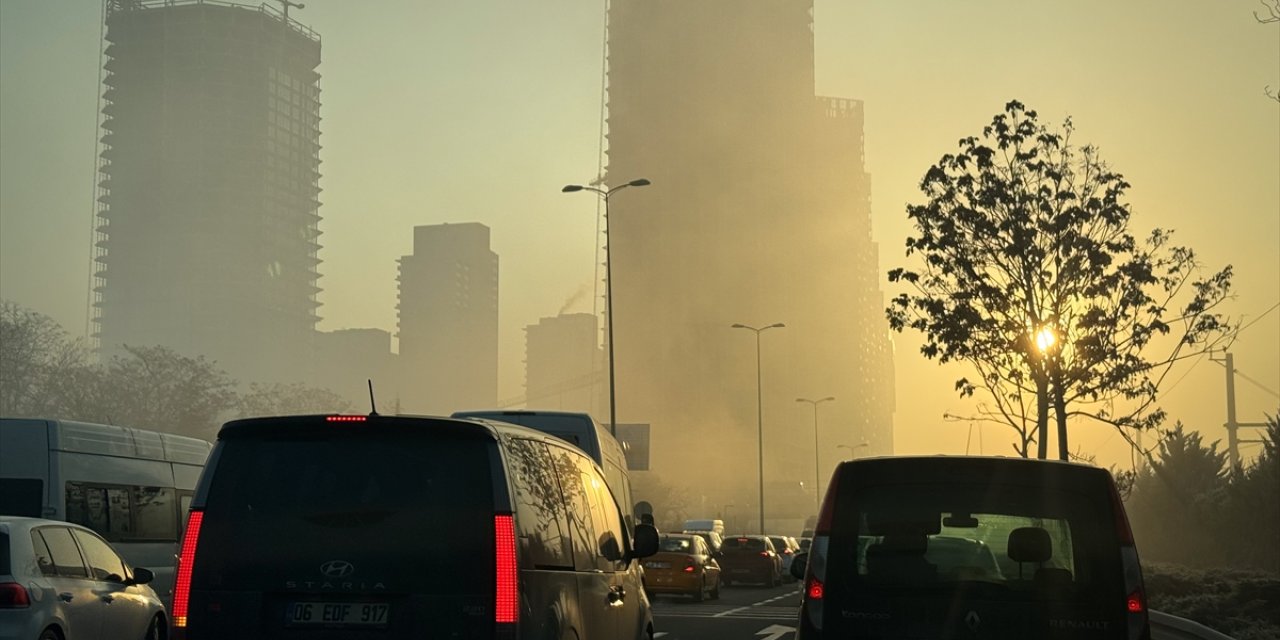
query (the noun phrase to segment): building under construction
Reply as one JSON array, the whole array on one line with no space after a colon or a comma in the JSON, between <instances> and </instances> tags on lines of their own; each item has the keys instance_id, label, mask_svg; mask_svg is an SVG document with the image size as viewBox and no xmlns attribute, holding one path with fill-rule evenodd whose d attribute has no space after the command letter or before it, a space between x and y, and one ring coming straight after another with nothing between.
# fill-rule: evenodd
<instances>
[{"instance_id":1,"label":"building under construction","mask_svg":"<svg viewBox=\"0 0 1280 640\"><path fill-rule=\"evenodd\" d=\"M815 95L812 0L612 0L608 20L608 185L619 185L643 176L654 185L612 198L609 224L615 319L618 421L653 423L654 470L664 474L705 467L707 451L736 451L753 470L718 476L714 484L738 487L737 509L754 500L758 410L762 414L765 484L804 482L811 499L789 509L811 510L815 470L825 482L833 465L851 450L861 456L893 453L893 375L890 340L879 281L877 249L871 237L870 180L863 157L863 104L856 100ZM815 435L813 407L796 399L826 397ZM758 333L731 328L738 323L758 328L776 323L786 326ZM780 512L783 494L778 491L769 518L794 518Z\"/></svg>"},{"instance_id":2,"label":"building under construction","mask_svg":"<svg viewBox=\"0 0 1280 640\"><path fill-rule=\"evenodd\" d=\"M272 7L206 0L107 0L93 312L99 344L107 356L125 345L166 345L188 356L205 355L242 380L304 379L318 315L319 185L319 35Z\"/></svg>"}]
</instances>

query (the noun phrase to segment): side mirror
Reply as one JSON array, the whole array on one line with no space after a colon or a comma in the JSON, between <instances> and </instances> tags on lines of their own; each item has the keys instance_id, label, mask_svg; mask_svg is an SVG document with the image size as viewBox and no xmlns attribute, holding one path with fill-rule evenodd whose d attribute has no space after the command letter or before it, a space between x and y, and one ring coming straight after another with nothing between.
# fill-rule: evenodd
<instances>
[{"instance_id":1,"label":"side mirror","mask_svg":"<svg viewBox=\"0 0 1280 640\"><path fill-rule=\"evenodd\" d=\"M808 552L804 552L796 555L790 565L789 570L790 574L795 578L802 581L804 579L807 566Z\"/></svg>"},{"instance_id":2,"label":"side mirror","mask_svg":"<svg viewBox=\"0 0 1280 640\"><path fill-rule=\"evenodd\" d=\"M651 525L641 523L636 525L633 540L632 548L628 560L647 557L653 555L658 551L659 545L659 536L656 528Z\"/></svg>"},{"instance_id":3,"label":"side mirror","mask_svg":"<svg viewBox=\"0 0 1280 640\"><path fill-rule=\"evenodd\" d=\"M146 568L134 568L132 572L132 577L127 584L134 585L146 584L154 581L154 573L150 570Z\"/></svg>"}]
</instances>

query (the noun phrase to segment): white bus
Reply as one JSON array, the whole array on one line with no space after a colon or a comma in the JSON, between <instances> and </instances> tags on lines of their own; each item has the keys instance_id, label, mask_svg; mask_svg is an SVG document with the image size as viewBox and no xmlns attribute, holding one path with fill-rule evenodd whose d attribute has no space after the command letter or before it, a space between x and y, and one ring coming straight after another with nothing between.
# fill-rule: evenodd
<instances>
[{"instance_id":1,"label":"white bus","mask_svg":"<svg viewBox=\"0 0 1280 640\"><path fill-rule=\"evenodd\" d=\"M477 418L499 421L528 427L566 440L585 452L600 465L622 511L629 531L634 531L635 515L629 473L623 446L607 429L585 413L526 410L481 410L454 412L452 418Z\"/></svg>"},{"instance_id":2,"label":"white bus","mask_svg":"<svg viewBox=\"0 0 1280 640\"><path fill-rule=\"evenodd\" d=\"M168 606L171 596L175 559L190 501L212 444L200 439L132 428L48 419L1 418L0 423L0 514L61 520L87 526L108 540L131 565L150 569L156 574L152 587Z\"/></svg>"}]
</instances>

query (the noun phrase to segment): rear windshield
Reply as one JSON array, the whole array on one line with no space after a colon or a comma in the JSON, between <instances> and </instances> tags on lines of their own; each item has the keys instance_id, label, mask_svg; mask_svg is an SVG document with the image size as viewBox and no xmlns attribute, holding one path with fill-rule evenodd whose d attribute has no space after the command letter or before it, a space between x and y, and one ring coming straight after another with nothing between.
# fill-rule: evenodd
<instances>
[{"instance_id":1,"label":"rear windshield","mask_svg":"<svg viewBox=\"0 0 1280 640\"><path fill-rule=\"evenodd\" d=\"M854 585L916 589L933 587L953 588L956 583L984 583L1012 591L1028 590L1050 582L1057 587L1080 591L1113 585L1119 572L1120 554L1107 496L1091 496L1064 486L1049 487L951 482L870 485L840 493L833 532L831 561L850 563L857 571L842 572Z\"/></svg>"},{"instance_id":2,"label":"rear windshield","mask_svg":"<svg viewBox=\"0 0 1280 640\"><path fill-rule=\"evenodd\" d=\"M728 551L744 550L755 551L762 551L766 550L766 545L764 539L754 538L732 537L723 541L721 549Z\"/></svg>"},{"instance_id":3,"label":"rear windshield","mask_svg":"<svg viewBox=\"0 0 1280 640\"><path fill-rule=\"evenodd\" d=\"M660 541L660 551L673 552L691 552L693 548L692 540L688 538L682 538L668 537L664 536Z\"/></svg>"},{"instance_id":4,"label":"rear windshield","mask_svg":"<svg viewBox=\"0 0 1280 640\"><path fill-rule=\"evenodd\" d=\"M38 518L43 516L43 481L38 479L0 478L0 515L9 515Z\"/></svg>"},{"instance_id":5,"label":"rear windshield","mask_svg":"<svg viewBox=\"0 0 1280 640\"><path fill-rule=\"evenodd\" d=\"M218 572L223 583L245 586L318 579L321 564L336 560L354 565L353 581L394 583L418 593L479 593L491 591L495 508L490 466L491 441L420 432L334 429L332 433L310 433L272 437L248 436L224 440L208 496L197 562L219 567L219 571L198 573L206 577Z\"/></svg>"}]
</instances>

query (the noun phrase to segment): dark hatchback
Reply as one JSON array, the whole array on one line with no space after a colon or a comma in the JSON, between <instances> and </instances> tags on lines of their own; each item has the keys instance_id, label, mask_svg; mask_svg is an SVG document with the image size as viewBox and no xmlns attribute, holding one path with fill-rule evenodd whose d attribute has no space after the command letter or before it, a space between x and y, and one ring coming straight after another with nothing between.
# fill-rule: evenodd
<instances>
[{"instance_id":1,"label":"dark hatchback","mask_svg":"<svg viewBox=\"0 0 1280 640\"><path fill-rule=\"evenodd\" d=\"M634 545L598 466L574 447L540 432L510 425L461 420L374 415L285 417L235 421L223 426L193 501L178 571L173 616L175 638L212 639L556 638L567 637L647 638L652 632L652 616L635 559L656 552L657 534L651 526L637 525Z\"/></svg>"},{"instance_id":2,"label":"dark hatchback","mask_svg":"<svg viewBox=\"0 0 1280 640\"><path fill-rule=\"evenodd\" d=\"M1010 458L946 457L865 458L838 465L826 495L810 552L797 557L791 572L806 581L796 638L804 640L855 638L871 640L951 639L978 640L1149 640L1150 633L1144 588L1136 548L1113 479L1106 470L1079 464Z\"/></svg>"},{"instance_id":3,"label":"dark hatchback","mask_svg":"<svg viewBox=\"0 0 1280 640\"><path fill-rule=\"evenodd\" d=\"M768 536L754 535L743 536L729 536L723 540L719 560L724 584L730 584L747 582L775 586L781 584L782 560Z\"/></svg>"}]
</instances>

